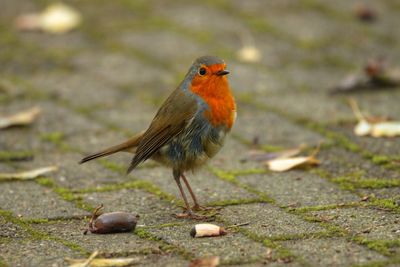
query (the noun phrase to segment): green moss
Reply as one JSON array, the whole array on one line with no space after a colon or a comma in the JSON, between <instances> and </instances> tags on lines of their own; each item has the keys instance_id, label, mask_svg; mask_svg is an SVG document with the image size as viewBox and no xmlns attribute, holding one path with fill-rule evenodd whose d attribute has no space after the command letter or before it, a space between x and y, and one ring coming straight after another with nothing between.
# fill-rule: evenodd
<instances>
[{"instance_id":1,"label":"green moss","mask_svg":"<svg viewBox=\"0 0 400 267\"><path fill-rule=\"evenodd\" d=\"M236 180L235 174L233 174L229 172L219 169L211 167L207 168L215 175L219 178L226 181L233 183L237 183L237 178Z\"/></svg>"},{"instance_id":2,"label":"green moss","mask_svg":"<svg viewBox=\"0 0 400 267\"><path fill-rule=\"evenodd\" d=\"M139 180L138 179L129 182L112 184L94 188L88 188L74 191L76 192L74 193L80 193L80 194L96 192L100 192L117 191L123 189L140 189L157 196L162 199L169 202L175 201L173 202L177 203L181 203L174 196L164 192L159 188L153 184L149 182L143 180Z\"/></svg>"},{"instance_id":3,"label":"green moss","mask_svg":"<svg viewBox=\"0 0 400 267\"><path fill-rule=\"evenodd\" d=\"M43 186L48 187L50 188L62 198L67 201L72 202L77 206L82 209L86 210L90 212L95 208L91 206L86 203L83 202L81 196L75 192L67 188L61 187L56 185L51 179L47 178L40 178L36 180L36 182Z\"/></svg>"},{"instance_id":4,"label":"green moss","mask_svg":"<svg viewBox=\"0 0 400 267\"><path fill-rule=\"evenodd\" d=\"M382 254L387 256L391 256L395 255L395 251L390 248L400 247L400 240L369 240L365 238L358 236L351 238L351 240L355 242L356 242L361 245L367 246L370 249L378 252Z\"/></svg>"},{"instance_id":5,"label":"green moss","mask_svg":"<svg viewBox=\"0 0 400 267\"><path fill-rule=\"evenodd\" d=\"M41 134L40 138L44 141L50 142L57 145L62 143L65 137L64 133L60 132L51 132L49 133L45 133Z\"/></svg>"},{"instance_id":6,"label":"green moss","mask_svg":"<svg viewBox=\"0 0 400 267\"><path fill-rule=\"evenodd\" d=\"M310 239L323 238L335 236L332 232L328 231L320 231L322 232L306 233L293 234L279 235L269 237L269 240L274 241L284 241L295 240Z\"/></svg>"},{"instance_id":7,"label":"green moss","mask_svg":"<svg viewBox=\"0 0 400 267\"><path fill-rule=\"evenodd\" d=\"M367 263L361 264L351 265L351 267L381 267L394 266L398 266L395 264L400 264L400 257L396 257L388 260L378 261L372 261Z\"/></svg>"},{"instance_id":8,"label":"green moss","mask_svg":"<svg viewBox=\"0 0 400 267\"><path fill-rule=\"evenodd\" d=\"M30 226L28 222L22 220L14 216L11 212L3 210L0 209L0 216L2 216L5 220L17 225L24 229L30 236L30 238L37 240L45 240L54 241L62 244L65 246L86 256L89 253L84 249L76 244L48 234L44 232L34 229Z\"/></svg>"},{"instance_id":9,"label":"green moss","mask_svg":"<svg viewBox=\"0 0 400 267\"><path fill-rule=\"evenodd\" d=\"M359 202L350 202L348 203L335 204L325 205L310 206L295 208L286 208L288 212L289 211L293 211L297 214L303 213L307 213L313 211L319 211L335 209L341 209L346 208L357 207L361 205L361 203Z\"/></svg>"},{"instance_id":10,"label":"green moss","mask_svg":"<svg viewBox=\"0 0 400 267\"><path fill-rule=\"evenodd\" d=\"M64 133L60 132L50 132L48 133L42 133L40 136L41 140L47 142L51 143L59 148L60 150L65 151L73 151L73 150L65 141L64 143L65 137Z\"/></svg>"},{"instance_id":11,"label":"green moss","mask_svg":"<svg viewBox=\"0 0 400 267\"><path fill-rule=\"evenodd\" d=\"M381 155L375 155L373 156L372 157L372 161L377 164L386 164L391 162L391 158L387 156Z\"/></svg>"},{"instance_id":12,"label":"green moss","mask_svg":"<svg viewBox=\"0 0 400 267\"><path fill-rule=\"evenodd\" d=\"M0 151L0 161L15 161L32 160L34 156L32 151Z\"/></svg>"},{"instance_id":13,"label":"green moss","mask_svg":"<svg viewBox=\"0 0 400 267\"><path fill-rule=\"evenodd\" d=\"M8 267L8 266L4 259L0 256L0 267Z\"/></svg>"},{"instance_id":14,"label":"green moss","mask_svg":"<svg viewBox=\"0 0 400 267\"><path fill-rule=\"evenodd\" d=\"M24 222L31 224L38 224L49 223L49 219L45 218L45 219L38 218L35 218L31 219L23 219Z\"/></svg>"},{"instance_id":15,"label":"green moss","mask_svg":"<svg viewBox=\"0 0 400 267\"><path fill-rule=\"evenodd\" d=\"M106 159L100 159L98 162L104 167L114 172L116 172L120 174L126 174L126 166L123 165Z\"/></svg>"},{"instance_id":16,"label":"green moss","mask_svg":"<svg viewBox=\"0 0 400 267\"><path fill-rule=\"evenodd\" d=\"M207 203L207 206L221 206L219 207L245 204L257 203L261 203L265 202L263 199L259 198L255 198L253 199L233 199L217 201Z\"/></svg>"},{"instance_id":17,"label":"green moss","mask_svg":"<svg viewBox=\"0 0 400 267\"><path fill-rule=\"evenodd\" d=\"M50 178L41 177L37 179L36 178L36 182L40 184L41 185L48 187L52 187L55 186L55 185L52 179Z\"/></svg>"},{"instance_id":18,"label":"green moss","mask_svg":"<svg viewBox=\"0 0 400 267\"><path fill-rule=\"evenodd\" d=\"M345 188L349 188L353 189L355 188L372 189L385 188L396 187L400 186L400 180L394 179L378 179L374 178L362 179L354 177L338 177L331 180L334 182Z\"/></svg>"},{"instance_id":19,"label":"green moss","mask_svg":"<svg viewBox=\"0 0 400 267\"><path fill-rule=\"evenodd\" d=\"M134 234L143 239L144 239L152 241L159 241L162 239L158 237L145 230L144 228L136 228Z\"/></svg>"},{"instance_id":20,"label":"green moss","mask_svg":"<svg viewBox=\"0 0 400 267\"><path fill-rule=\"evenodd\" d=\"M143 239L160 243L159 247L162 251L170 253L174 252L181 255L184 259L190 260L194 257L193 253L189 252L184 249L166 242L161 238L158 237L152 234L142 227L138 228L136 228L134 234Z\"/></svg>"},{"instance_id":21,"label":"green moss","mask_svg":"<svg viewBox=\"0 0 400 267\"><path fill-rule=\"evenodd\" d=\"M373 197L370 197L367 203L365 203L369 206L376 207L382 208L380 209L385 209L397 212L400 212L400 207L396 199L381 199Z\"/></svg>"},{"instance_id":22,"label":"green moss","mask_svg":"<svg viewBox=\"0 0 400 267\"><path fill-rule=\"evenodd\" d=\"M262 174L264 174L268 172L267 170L263 168L262 169L258 169L254 168L256 169L250 169L234 170L230 170L229 173L235 176L244 175Z\"/></svg>"}]
</instances>

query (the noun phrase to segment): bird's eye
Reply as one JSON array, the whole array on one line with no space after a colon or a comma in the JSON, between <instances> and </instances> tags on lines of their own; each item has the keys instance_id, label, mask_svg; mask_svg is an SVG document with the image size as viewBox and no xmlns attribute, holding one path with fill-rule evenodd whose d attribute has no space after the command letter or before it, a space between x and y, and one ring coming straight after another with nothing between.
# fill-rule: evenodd
<instances>
[{"instance_id":1,"label":"bird's eye","mask_svg":"<svg viewBox=\"0 0 400 267\"><path fill-rule=\"evenodd\" d=\"M207 71L206 70L203 66L202 68L200 68L198 72L200 76L201 75L202 76L206 74Z\"/></svg>"}]
</instances>

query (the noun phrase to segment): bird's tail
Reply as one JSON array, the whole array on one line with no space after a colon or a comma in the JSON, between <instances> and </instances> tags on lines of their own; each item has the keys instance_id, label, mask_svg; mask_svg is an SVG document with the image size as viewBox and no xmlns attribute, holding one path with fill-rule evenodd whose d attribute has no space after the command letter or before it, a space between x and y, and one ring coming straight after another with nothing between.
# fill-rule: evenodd
<instances>
[{"instance_id":1,"label":"bird's tail","mask_svg":"<svg viewBox=\"0 0 400 267\"><path fill-rule=\"evenodd\" d=\"M90 155L83 158L79 163L80 164L81 164L94 159L110 155L121 151L134 152L134 148L138 145L143 134L143 132L141 132L128 140L122 143L108 148L99 152Z\"/></svg>"}]
</instances>

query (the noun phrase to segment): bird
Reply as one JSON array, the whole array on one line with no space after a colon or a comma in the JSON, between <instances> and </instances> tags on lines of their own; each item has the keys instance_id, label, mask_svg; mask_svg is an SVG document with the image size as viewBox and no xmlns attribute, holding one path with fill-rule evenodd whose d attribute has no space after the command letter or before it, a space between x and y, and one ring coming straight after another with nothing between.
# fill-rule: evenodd
<instances>
[{"instance_id":1,"label":"bird","mask_svg":"<svg viewBox=\"0 0 400 267\"><path fill-rule=\"evenodd\" d=\"M85 157L79 163L81 164L94 159L110 155L121 151L133 153L133 158L127 170L127 175L141 163L149 159L154 160L172 169L172 175L179 189L182 198L185 204L184 212L175 215L180 218L202 219L205 217L194 212L207 208L200 205L186 177L187 172L196 170L217 154L224 145L224 141L231 129L236 119L236 104L227 77L230 72L226 68L226 63L217 56L203 56L196 59L189 69L183 80L162 104L147 129L135 135L126 141ZM181 179L186 186L193 201L194 207L190 207L188 200L182 186Z\"/></svg>"}]
</instances>

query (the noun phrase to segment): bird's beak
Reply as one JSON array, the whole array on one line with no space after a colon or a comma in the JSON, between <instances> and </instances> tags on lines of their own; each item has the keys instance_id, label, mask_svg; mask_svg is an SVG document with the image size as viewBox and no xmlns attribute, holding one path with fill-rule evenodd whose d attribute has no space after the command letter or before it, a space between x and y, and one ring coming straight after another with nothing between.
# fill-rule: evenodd
<instances>
[{"instance_id":1,"label":"bird's beak","mask_svg":"<svg viewBox=\"0 0 400 267\"><path fill-rule=\"evenodd\" d=\"M223 76L229 74L229 71L225 70L221 70L217 72L216 75L219 76Z\"/></svg>"}]
</instances>

